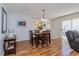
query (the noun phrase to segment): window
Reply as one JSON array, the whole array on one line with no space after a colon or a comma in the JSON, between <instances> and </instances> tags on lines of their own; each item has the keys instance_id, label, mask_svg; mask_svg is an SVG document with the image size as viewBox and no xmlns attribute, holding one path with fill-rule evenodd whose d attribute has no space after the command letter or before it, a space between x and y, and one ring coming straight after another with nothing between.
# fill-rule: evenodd
<instances>
[{"instance_id":1,"label":"window","mask_svg":"<svg viewBox=\"0 0 79 59\"><path fill-rule=\"evenodd\" d=\"M79 18L74 18L71 20L66 20L62 21L63 27L62 35L64 36L65 35L65 31L66 32L69 30L75 30L79 31Z\"/></svg>"},{"instance_id":2,"label":"window","mask_svg":"<svg viewBox=\"0 0 79 59\"><path fill-rule=\"evenodd\" d=\"M72 29L75 30L79 31L79 18L76 18L72 20Z\"/></svg>"},{"instance_id":3,"label":"window","mask_svg":"<svg viewBox=\"0 0 79 59\"><path fill-rule=\"evenodd\" d=\"M71 24L71 20L64 20L63 23L63 31L66 32L67 30L71 30L72 26Z\"/></svg>"}]
</instances>

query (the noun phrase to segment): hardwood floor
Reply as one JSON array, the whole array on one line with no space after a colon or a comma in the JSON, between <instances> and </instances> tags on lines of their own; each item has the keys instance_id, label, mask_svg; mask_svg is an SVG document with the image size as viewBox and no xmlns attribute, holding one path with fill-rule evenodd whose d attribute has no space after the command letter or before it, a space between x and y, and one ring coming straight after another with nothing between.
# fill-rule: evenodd
<instances>
[{"instance_id":1,"label":"hardwood floor","mask_svg":"<svg viewBox=\"0 0 79 59\"><path fill-rule=\"evenodd\" d=\"M24 41L17 43L16 56L61 56L62 55L61 50L61 39L52 39L52 41L50 45L48 46L44 46L46 47L42 48L41 45L37 48L34 46L35 47L31 47L31 44L30 46L29 41ZM14 56L14 54L10 54L12 55L8 55L10 56Z\"/></svg>"},{"instance_id":2,"label":"hardwood floor","mask_svg":"<svg viewBox=\"0 0 79 59\"><path fill-rule=\"evenodd\" d=\"M52 39L52 41L50 45L49 46L45 46L43 49L41 45L37 48L34 46L35 47L31 47L31 44L30 46L29 41L22 41L17 43L16 54L17 55L11 54L7 56L79 56L79 52L77 52L70 49L72 48L70 48L67 40L62 39ZM64 42L62 41L64 40ZM62 45L62 43L63 43L63 44Z\"/></svg>"},{"instance_id":3,"label":"hardwood floor","mask_svg":"<svg viewBox=\"0 0 79 59\"><path fill-rule=\"evenodd\" d=\"M79 52L73 51L71 51L70 56L79 56Z\"/></svg>"},{"instance_id":4,"label":"hardwood floor","mask_svg":"<svg viewBox=\"0 0 79 59\"><path fill-rule=\"evenodd\" d=\"M63 38L62 43L62 55L65 56L79 56L79 52L77 52L70 48L69 42L68 42L67 38Z\"/></svg>"}]
</instances>

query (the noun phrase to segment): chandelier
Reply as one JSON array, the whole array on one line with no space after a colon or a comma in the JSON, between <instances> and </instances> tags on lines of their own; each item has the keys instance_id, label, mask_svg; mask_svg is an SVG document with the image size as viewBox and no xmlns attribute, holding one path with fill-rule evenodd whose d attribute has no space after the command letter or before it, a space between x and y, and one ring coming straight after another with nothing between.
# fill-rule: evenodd
<instances>
[{"instance_id":1,"label":"chandelier","mask_svg":"<svg viewBox=\"0 0 79 59\"><path fill-rule=\"evenodd\" d=\"M40 20L45 21L46 21L45 16L45 12L44 14L45 10L46 9L41 10L43 11L43 18Z\"/></svg>"}]
</instances>

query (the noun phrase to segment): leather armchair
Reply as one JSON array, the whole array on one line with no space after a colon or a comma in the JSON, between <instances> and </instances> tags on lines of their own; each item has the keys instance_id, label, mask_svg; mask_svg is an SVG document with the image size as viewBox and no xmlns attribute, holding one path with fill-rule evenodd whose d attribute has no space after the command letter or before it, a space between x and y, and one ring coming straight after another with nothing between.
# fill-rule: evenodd
<instances>
[{"instance_id":1,"label":"leather armchair","mask_svg":"<svg viewBox=\"0 0 79 59\"><path fill-rule=\"evenodd\" d=\"M76 51L79 51L79 35L77 31L67 31L66 34L68 40L71 48Z\"/></svg>"}]
</instances>

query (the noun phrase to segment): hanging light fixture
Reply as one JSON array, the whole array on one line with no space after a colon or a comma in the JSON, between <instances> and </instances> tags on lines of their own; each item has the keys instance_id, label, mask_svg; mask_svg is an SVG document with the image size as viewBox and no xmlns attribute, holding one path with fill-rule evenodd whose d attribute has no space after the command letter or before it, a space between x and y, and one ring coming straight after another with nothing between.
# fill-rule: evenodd
<instances>
[{"instance_id":1,"label":"hanging light fixture","mask_svg":"<svg viewBox=\"0 0 79 59\"><path fill-rule=\"evenodd\" d=\"M44 11L45 13L45 9L41 10L43 11L43 18L40 20L45 21L46 19L45 18Z\"/></svg>"}]
</instances>

